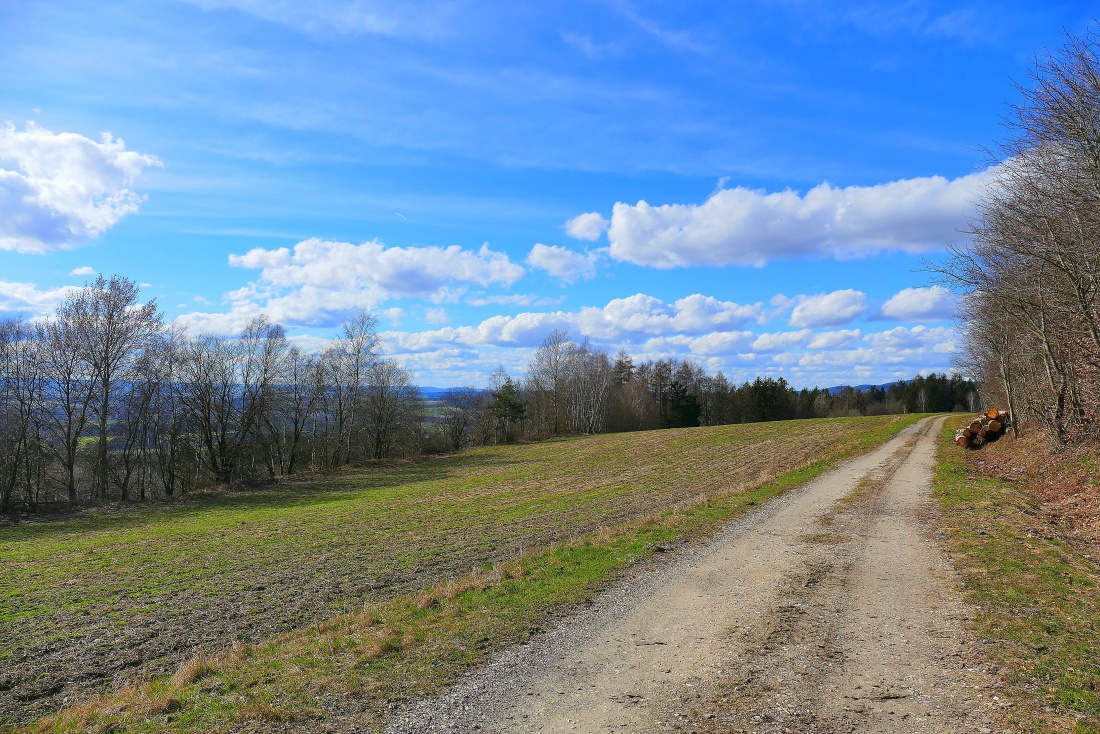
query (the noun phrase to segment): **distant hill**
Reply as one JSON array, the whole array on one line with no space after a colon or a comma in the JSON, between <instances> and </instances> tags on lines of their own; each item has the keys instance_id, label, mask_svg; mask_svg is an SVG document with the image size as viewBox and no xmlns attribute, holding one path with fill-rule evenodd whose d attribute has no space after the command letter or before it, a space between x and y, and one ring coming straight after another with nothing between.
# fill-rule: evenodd
<instances>
[{"instance_id":1,"label":"distant hill","mask_svg":"<svg viewBox=\"0 0 1100 734\"><path fill-rule=\"evenodd\" d=\"M426 386L418 388L420 391L423 397L430 400L437 400L439 399L450 390L459 388L445 387L435 387Z\"/></svg>"}]
</instances>

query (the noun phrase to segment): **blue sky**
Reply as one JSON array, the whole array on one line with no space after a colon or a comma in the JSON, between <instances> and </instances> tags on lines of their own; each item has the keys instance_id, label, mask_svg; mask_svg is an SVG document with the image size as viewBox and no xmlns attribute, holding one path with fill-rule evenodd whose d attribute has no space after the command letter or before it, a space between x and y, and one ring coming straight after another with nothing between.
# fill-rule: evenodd
<instances>
[{"instance_id":1,"label":"blue sky","mask_svg":"<svg viewBox=\"0 0 1100 734\"><path fill-rule=\"evenodd\" d=\"M100 272L131 276L174 319L196 331L231 332L255 314L268 313L299 343L315 346L358 308L376 313L388 352L407 364L422 385L481 384L498 364L520 375L532 349L554 328L643 358L688 357L738 380L781 374L797 386L886 381L950 367L955 344L949 300L920 268L957 241L984 179L984 150L1004 134L1001 120L1036 53L1089 26L1095 7L1086 3L815 2L422 2L211 0L82 3L0 1L0 314L47 315L66 291Z\"/></svg>"}]
</instances>

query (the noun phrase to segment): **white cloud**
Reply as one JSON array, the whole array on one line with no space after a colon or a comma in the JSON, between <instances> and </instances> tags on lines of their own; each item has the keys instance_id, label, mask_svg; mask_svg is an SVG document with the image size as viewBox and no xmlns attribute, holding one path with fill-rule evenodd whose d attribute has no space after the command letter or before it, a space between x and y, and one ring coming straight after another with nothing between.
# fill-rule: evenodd
<instances>
[{"instance_id":1,"label":"white cloud","mask_svg":"<svg viewBox=\"0 0 1100 734\"><path fill-rule=\"evenodd\" d=\"M476 326L445 327L439 330L415 333L395 333L394 337L400 348L412 352L430 351L445 345L461 344L472 347L538 346L553 329L566 329L576 338L588 337L601 343L640 341L657 337L682 337L689 340L690 336L718 331L731 332L723 337L714 336L701 348L713 350L719 339L748 341L748 333L737 336L730 330L757 319L764 308L762 304L742 305L697 294L680 299L671 304L644 294L636 294L626 298L614 299L602 307L585 307L575 312L525 312L513 316L497 315L484 320Z\"/></svg>"},{"instance_id":2,"label":"white cloud","mask_svg":"<svg viewBox=\"0 0 1100 734\"><path fill-rule=\"evenodd\" d=\"M0 313L18 314L33 317L45 316L53 312L58 304L79 289L75 287L68 286L47 290L39 290L35 283L0 281Z\"/></svg>"},{"instance_id":3,"label":"white cloud","mask_svg":"<svg viewBox=\"0 0 1100 734\"><path fill-rule=\"evenodd\" d=\"M129 189L146 167L162 165L156 157L126 150L124 141L104 132L100 143L74 133L53 133L30 122L22 132L9 125L0 126L0 249L29 253L42 253L74 247L107 231L124 216L137 211L143 198Z\"/></svg>"},{"instance_id":4,"label":"white cloud","mask_svg":"<svg viewBox=\"0 0 1100 734\"><path fill-rule=\"evenodd\" d=\"M922 252L938 249L959 236L957 231L973 211L972 203L990 174L978 173L952 180L939 176L907 179L871 186L854 186L838 188L823 182L803 195L791 190L771 194L741 187L716 191L702 204L652 206L643 200L634 205L615 203L608 233L611 258L664 269L700 265L762 265L774 259L808 256L852 257L887 251Z\"/></svg>"},{"instance_id":5,"label":"white cloud","mask_svg":"<svg viewBox=\"0 0 1100 734\"><path fill-rule=\"evenodd\" d=\"M496 294L487 296L483 294L468 298L465 302L469 305L480 307L492 305L515 306L554 306L559 305L565 300L565 296L557 296L552 298L527 294Z\"/></svg>"},{"instance_id":6,"label":"white cloud","mask_svg":"<svg viewBox=\"0 0 1100 734\"><path fill-rule=\"evenodd\" d=\"M804 345L812 336L812 332L808 329L793 332L767 333L759 335L752 343L752 349L756 352L779 352Z\"/></svg>"},{"instance_id":7,"label":"white cloud","mask_svg":"<svg viewBox=\"0 0 1100 734\"><path fill-rule=\"evenodd\" d=\"M790 325L797 327L822 327L842 325L865 313L868 309L866 293L851 289L846 289L823 294L799 298L799 302L791 312Z\"/></svg>"},{"instance_id":8,"label":"white cloud","mask_svg":"<svg viewBox=\"0 0 1100 734\"><path fill-rule=\"evenodd\" d=\"M397 326L405 315L404 310L398 307L390 307L379 312L379 315L389 321L391 325Z\"/></svg>"},{"instance_id":9,"label":"white cloud","mask_svg":"<svg viewBox=\"0 0 1100 734\"><path fill-rule=\"evenodd\" d=\"M579 253L560 246L549 246L539 243L534 245L525 262L533 267L544 270L552 276L561 280L566 283L572 283L580 278L591 279L596 275L596 263L600 257L598 252Z\"/></svg>"},{"instance_id":10,"label":"white cloud","mask_svg":"<svg viewBox=\"0 0 1100 734\"><path fill-rule=\"evenodd\" d=\"M639 293L626 298L612 300L603 308L590 307L581 309L576 318L585 335L595 338L620 338L630 335L698 334L716 330L727 330L760 319L763 309L762 304L745 305L723 301L699 294L694 294L678 300L670 305L656 298Z\"/></svg>"},{"instance_id":11,"label":"white cloud","mask_svg":"<svg viewBox=\"0 0 1100 734\"><path fill-rule=\"evenodd\" d=\"M428 323L435 324L442 324L447 323L451 320L445 309L441 308L434 308L425 310L425 319Z\"/></svg>"},{"instance_id":12,"label":"white cloud","mask_svg":"<svg viewBox=\"0 0 1100 734\"><path fill-rule=\"evenodd\" d=\"M464 285L488 286L497 285L509 286L524 275L523 268L509 260L506 254L494 251L484 244L477 252L457 247L388 247L376 240L361 244L308 239L290 248L267 249L257 248L242 255L229 255L229 265L237 267L260 269L258 280L224 296L231 309L229 314L190 314L180 318L188 325L200 330L214 330L223 333L236 331L249 319L262 312L277 322L289 325L311 324L333 325L354 311L374 308L386 300L403 297L420 298L439 304L459 301L465 290Z\"/></svg>"},{"instance_id":13,"label":"white cloud","mask_svg":"<svg viewBox=\"0 0 1100 734\"><path fill-rule=\"evenodd\" d=\"M821 332L814 335L807 345L808 349L837 349L848 346L858 340L862 335L861 329L853 329L851 330L844 330Z\"/></svg>"},{"instance_id":14,"label":"white cloud","mask_svg":"<svg viewBox=\"0 0 1100 734\"><path fill-rule=\"evenodd\" d=\"M948 327L931 327L920 325L910 328L904 327L897 327L881 332L865 335L864 341L875 349L881 349L895 351L901 350L932 349L941 353L947 353L954 350L954 331Z\"/></svg>"},{"instance_id":15,"label":"white cloud","mask_svg":"<svg viewBox=\"0 0 1100 734\"><path fill-rule=\"evenodd\" d=\"M754 342L755 335L749 331L720 331L700 336L691 341L690 350L692 354L702 356L728 355Z\"/></svg>"},{"instance_id":16,"label":"white cloud","mask_svg":"<svg viewBox=\"0 0 1100 734\"><path fill-rule=\"evenodd\" d=\"M565 225L565 231L571 237L584 240L595 241L608 229L610 223L603 216L596 212L590 212L581 214L567 221Z\"/></svg>"},{"instance_id":17,"label":"white cloud","mask_svg":"<svg viewBox=\"0 0 1100 734\"><path fill-rule=\"evenodd\" d=\"M89 276L94 275L98 272L92 267L90 266L83 266L75 268L70 271L70 275L77 276Z\"/></svg>"},{"instance_id":18,"label":"white cloud","mask_svg":"<svg viewBox=\"0 0 1100 734\"><path fill-rule=\"evenodd\" d=\"M907 288L894 295L882 306L881 313L882 317L903 321L930 320L939 320L952 318L955 313L953 294L948 290L940 286L917 288Z\"/></svg>"}]
</instances>

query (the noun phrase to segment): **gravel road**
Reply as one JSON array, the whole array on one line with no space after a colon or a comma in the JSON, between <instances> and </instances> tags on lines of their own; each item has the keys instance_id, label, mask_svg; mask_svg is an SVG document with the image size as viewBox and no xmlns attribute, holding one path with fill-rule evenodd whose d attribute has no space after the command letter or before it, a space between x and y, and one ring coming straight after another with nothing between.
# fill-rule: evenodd
<instances>
[{"instance_id":1,"label":"gravel road","mask_svg":"<svg viewBox=\"0 0 1100 734\"><path fill-rule=\"evenodd\" d=\"M440 697L417 702L398 712L388 734L423 732L999 732L997 684L965 626L972 612L961 599L951 568L930 534L930 483L940 419L922 421L872 453L850 461L752 514L727 525L715 536L611 587L590 606L531 642L505 652Z\"/></svg>"}]
</instances>

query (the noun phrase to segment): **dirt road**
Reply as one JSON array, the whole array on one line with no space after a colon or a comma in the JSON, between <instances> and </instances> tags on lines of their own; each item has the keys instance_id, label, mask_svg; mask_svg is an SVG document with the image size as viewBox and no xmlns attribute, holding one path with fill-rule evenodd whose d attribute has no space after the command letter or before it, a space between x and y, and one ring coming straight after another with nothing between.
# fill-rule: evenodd
<instances>
[{"instance_id":1,"label":"dirt road","mask_svg":"<svg viewBox=\"0 0 1100 734\"><path fill-rule=\"evenodd\" d=\"M420 702L399 713L389 732L730 732L936 732L997 731L998 700L993 676L984 669L964 625L970 611L957 593L950 567L928 533L930 481L939 420L922 422L873 453L846 463L793 493L726 527L710 541L608 590L593 605L527 645L510 650L439 698Z\"/></svg>"}]
</instances>

